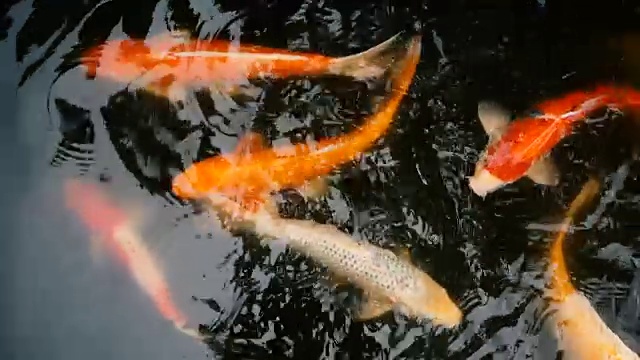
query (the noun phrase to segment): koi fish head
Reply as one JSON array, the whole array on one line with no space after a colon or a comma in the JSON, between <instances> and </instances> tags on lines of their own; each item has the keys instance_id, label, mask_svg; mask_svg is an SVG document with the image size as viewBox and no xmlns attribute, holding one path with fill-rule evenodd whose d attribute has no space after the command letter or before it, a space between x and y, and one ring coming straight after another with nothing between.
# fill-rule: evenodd
<instances>
[{"instance_id":1,"label":"koi fish head","mask_svg":"<svg viewBox=\"0 0 640 360\"><path fill-rule=\"evenodd\" d=\"M478 104L478 118L485 132L489 137L487 147L480 155L475 167L474 175L468 178L470 189L479 196L484 197L489 193L494 191L506 184L506 182L491 173L488 168L489 162L493 160L493 156L489 156L491 147L495 147L506 131L508 127L511 114L507 109L494 102L483 101Z\"/></svg>"},{"instance_id":2,"label":"koi fish head","mask_svg":"<svg viewBox=\"0 0 640 360\"><path fill-rule=\"evenodd\" d=\"M223 156L215 156L194 164L175 177L172 182L172 191L179 197L185 199L195 199L203 197L208 193L223 192L234 183L233 178L235 173L233 164Z\"/></svg>"},{"instance_id":3,"label":"koi fish head","mask_svg":"<svg viewBox=\"0 0 640 360\"><path fill-rule=\"evenodd\" d=\"M469 186L474 193L480 197L484 197L488 194L506 185L507 183L491 173L486 167L487 163L486 155L484 152L477 163L474 171L474 175L468 178Z\"/></svg>"},{"instance_id":4,"label":"koi fish head","mask_svg":"<svg viewBox=\"0 0 640 360\"><path fill-rule=\"evenodd\" d=\"M469 178L469 185L473 192L479 196L483 197L507 184L526 176L536 183L555 187L559 181L559 171L552 159L548 156L550 151L565 135L565 129L571 123L559 121L545 116L526 117L510 122L510 112L498 104L491 102L481 102L478 106L478 117L489 139L486 149L481 155L476 165L474 175Z\"/></svg>"},{"instance_id":5,"label":"koi fish head","mask_svg":"<svg viewBox=\"0 0 640 360\"><path fill-rule=\"evenodd\" d=\"M423 284L421 289L417 289L411 297L402 301L407 313L412 315L417 318L421 318L430 319L432 323L450 328L457 326L462 321L463 315L460 309L449 296L446 290L427 275L428 274L424 274L419 281Z\"/></svg>"},{"instance_id":6,"label":"koi fish head","mask_svg":"<svg viewBox=\"0 0 640 360\"><path fill-rule=\"evenodd\" d=\"M181 198L198 199L204 198L214 193L224 195L244 205L253 204L248 207L254 210L260 207L271 190L277 190L279 185L270 175L273 166L273 161L276 155L263 147L263 139L259 134L250 133L240 140L235 150L227 154L212 157L193 164L182 173L173 178L172 191Z\"/></svg>"}]
</instances>

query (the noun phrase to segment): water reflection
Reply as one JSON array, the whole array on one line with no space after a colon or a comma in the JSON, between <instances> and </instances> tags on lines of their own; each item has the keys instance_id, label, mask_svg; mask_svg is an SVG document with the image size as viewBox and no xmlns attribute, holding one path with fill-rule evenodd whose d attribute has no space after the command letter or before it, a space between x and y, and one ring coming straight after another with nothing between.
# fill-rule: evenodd
<instances>
[{"instance_id":1,"label":"water reflection","mask_svg":"<svg viewBox=\"0 0 640 360\"><path fill-rule=\"evenodd\" d=\"M606 121L586 126L552 152L564 175L558 189L540 188L524 180L482 200L472 195L465 180L486 140L475 115L478 99L497 98L515 110L522 109L544 97L621 75L620 48L606 46L606 39L619 35L628 20L620 6L574 9L548 3L540 13L535 2L516 7L507 2L490 2L482 10L459 2L408 6L339 1L267 2L150 0L132 4L126 1L76 1L63 8L51 0L18 1L2 19L2 105L10 121L3 122L2 142L6 159L7 210L3 216L9 262L0 262L10 287L1 309L11 312L4 329L13 358L82 358L86 357L203 358L206 350L162 321L121 268L111 264L96 265L89 261L87 234L72 215L60 210L62 179L81 174L99 180L117 196L144 204L150 215L141 231L164 261L178 304L212 336L207 345L223 358L306 357L313 358L482 358L490 355L515 359L554 347L539 331L537 310L546 233L526 228L528 224L553 220L592 171L614 178L616 167L629 156L629 128ZM342 55L371 47L404 28L419 28L424 37L422 63L391 132L370 152L332 177L332 190L325 200L307 202L292 194L283 194L283 214L332 223L357 237L381 246L408 245L418 264L460 302L467 318L455 332L414 325L391 315L365 323L353 323L345 305L357 298L355 291L333 291L322 282L324 272L306 259L277 246L262 248L251 237L239 238L220 230L213 219L174 199L170 191L171 176L195 160L234 149L238 135L251 128L267 135L274 145L343 133L371 110L360 100L373 93L365 85L334 79L268 81L258 85L263 92L251 99L222 98L220 94L196 93L181 105L117 84L87 78L76 60L81 52L107 39L147 36L171 29L187 29L203 38L218 36L231 40ZM637 351L638 334L636 255L638 250L637 164L634 164L614 199L581 235L585 243L568 256L576 287L585 292L609 326ZM601 21L613 13L620 22L617 31L604 28ZM578 23L590 25L589 36Z\"/></svg>"}]
</instances>

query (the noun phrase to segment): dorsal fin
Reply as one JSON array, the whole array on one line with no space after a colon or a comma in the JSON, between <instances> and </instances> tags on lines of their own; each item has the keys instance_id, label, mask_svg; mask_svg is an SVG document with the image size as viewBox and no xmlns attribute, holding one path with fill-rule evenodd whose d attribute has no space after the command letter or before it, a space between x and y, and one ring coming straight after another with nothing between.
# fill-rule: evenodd
<instances>
[{"instance_id":1,"label":"dorsal fin","mask_svg":"<svg viewBox=\"0 0 640 360\"><path fill-rule=\"evenodd\" d=\"M478 117L485 131L489 136L491 140L497 140L503 135L504 131L509 123L510 117L510 113L507 109L495 102L489 101L481 101L478 105Z\"/></svg>"},{"instance_id":2,"label":"dorsal fin","mask_svg":"<svg viewBox=\"0 0 640 360\"><path fill-rule=\"evenodd\" d=\"M236 146L235 153L237 155L243 157L249 156L254 153L261 151L265 149L265 142L264 137L260 134L252 131L248 131L245 135L241 137Z\"/></svg>"},{"instance_id":3,"label":"dorsal fin","mask_svg":"<svg viewBox=\"0 0 640 360\"><path fill-rule=\"evenodd\" d=\"M380 297L369 293L366 293L359 308L354 311L353 316L354 320L358 322L366 321L380 316L392 309L393 303L388 299L384 297Z\"/></svg>"}]
</instances>

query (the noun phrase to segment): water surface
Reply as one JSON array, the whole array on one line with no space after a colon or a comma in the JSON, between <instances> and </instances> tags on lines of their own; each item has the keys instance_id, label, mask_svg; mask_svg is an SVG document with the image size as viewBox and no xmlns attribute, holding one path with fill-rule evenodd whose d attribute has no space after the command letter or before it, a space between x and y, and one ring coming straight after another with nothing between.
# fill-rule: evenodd
<instances>
[{"instance_id":1,"label":"water surface","mask_svg":"<svg viewBox=\"0 0 640 360\"><path fill-rule=\"evenodd\" d=\"M582 234L568 261L576 283L616 332L634 349L639 338L637 255L638 224L637 165L632 164L627 174L616 173L636 136L613 117L581 128L553 151L564 176L558 188L544 188L524 179L483 199L473 196L465 181L487 140L475 115L478 100L493 99L522 112L539 100L600 82L639 83L637 58L624 41L639 31L636 10L611 0L604 9L538 2L482 1L473 6L461 1L400 7L388 2L320 1L268 1L258 2L179 0L112 1L68 1L63 7L54 1L15 1L0 19L0 99L3 111L0 139L4 168L0 274L3 281L0 357L4 359L219 358L440 359L524 358L554 351L553 343L537 332L535 306L542 275L545 232L527 227L557 217L591 172L606 176L615 194ZM249 129L266 134L273 145L337 134L351 129L367 112L368 90L347 80L321 79L265 82L259 99L242 101L199 93L181 109L161 98L102 79L88 79L74 61L80 51L110 38L142 37L177 28L188 29L201 38L213 37L338 56L364 50L406 28L423 34L423 51L417 74L390 133L373 150L331 177L331 193L324 199L313 203L285 193L284 206L291 215L336 224L356 237L385 247L410 246L416 263L447 289L467 316L459 329L444 332L391 314L367 323L353 323L348 309L357 292L331 292L319 281L324 272L309 261L278 246L263 249L230 234L170 195L171 175L194 161L233 149L240 134ZM213 334L211 343L200 344L178 332L158 315L124 270L112 261L91 262L87 229L63 206L61 186L65 179L79 175L100 182L108 193L142 207L147 215L139 230L162 260L177 301L192 320Z\"/></svg>"}]
</instances>

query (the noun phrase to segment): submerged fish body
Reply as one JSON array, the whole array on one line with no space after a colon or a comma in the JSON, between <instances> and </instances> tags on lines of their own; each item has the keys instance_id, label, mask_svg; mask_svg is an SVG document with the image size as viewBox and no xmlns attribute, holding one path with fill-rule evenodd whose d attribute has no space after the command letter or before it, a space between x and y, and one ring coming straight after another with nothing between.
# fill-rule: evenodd
<instances>
[{"instance_id":1,"label":"submerged fish body","mask_svg":"<svg viewBox=\"0 0 640 360\"><path fill-rule=\"evenodd\" d=\"M173 301L171 292L163 272L154 256L148 248L145 242L135 230L130 217L123 210L119 208L94 184L71 179L65 182L64 190L67 207L78 215L83 222L92 232L92 236L98 236L100 241L126 268L128 272L138 285L149 297L160 314L166 319L172 322L177 329L195 338L200 338L196 330L186 328L187 318Z\"/></svg>"},{"instance_id":2,"label":"submerged fish body","mask_svg":"<svg viewBox=\"0 0 640 360\"><path fill-rule=\"evenodd\" d=\"M563 359L572 360L602 359L617 360L626 360L639 359L640 357L627 346L605 323L585 296L576 292L565 297L562 302L552 303L547 310L553 312L552 319L547 321L563 352Z\"/></svg>"},{"instance_id":3,"label":"submerged fish body","mask_svg":"<svg viewBox=\"0 0 640 360\"><path fill-rule=\"evenodd\" d=\"M138 39L111 40L85 52L81 58L91 77L102 77L125 83L135 82L150 91L173 100L183 100L185 89L211 89L233 91L249 79L266 78L284 78L294 76L334 75L365 79L382 75L393 62L396 56L396 45L401 37L401 33L397 34L379 45L357 54L343 57L331 57L313 53L291 51L247 44L234 44L229 41L194 39L184 31L157 35L146 40Z\"/></svg>"},{"instance_id":4,"label":"submerged fish body","mask_svg":"<svg viewBox=\"0 0 640 360\"><path fill-rule=\"evenodd\" d=\"M565 263L563 247L568 229L574 221L577 212L581 211L598 194L600 187L599 181L591 178L584 186L582 191L572 203L568 211L563 225L563 229L556 237L551 245L549 267L550 283L542 297L549 302L544 312L549 315L545 320L544 325L554 336L558 340L559 349L563 351L563 359L579 360L594 359L639 359L638 355L628 348L624 343L605 323L586 297L582 294L572 285L570 275Z\"/></svg>"},{"instance_id":5,"label":"submerged fish body","mask_svg":"<svg viewBox=\"0 0 640 360\"><path fill-rule=\"evenodd\" d=\"M266 243L271 239L280 239L292 249L310 258L326 267L330 273L338 279L343 279L362 289L365 295L365 300L356 314L358 321L377 317L394 308L410 317L420 319L431 319L433 323L447 327L453 327L459 324L462 318L462 312L449 296L446 290L411 262L407 253L396 253L365 242L358 242L332 225L320 224L307 220L284 219L263 210L253 212L242 209L237 203L233 203L219 196L211 196L206 200L216 210L234 214L235 219L239 219L255 233L265 238Z\"/></svg>"},{"instance_id":6,"label":"submerged fish body","mask_svg":"<svg viewBox=\"0 0 640 360\"><path fill-rule=\"evenodd\" d=\"M270 193L286 188L299 189L314 183L324 181L323 177L340 166L355 159L386 133L402 100L412 81L421 52L421 36L414 36L408 44L407 56L401 64L400 72L392 79L393 87L392 93L386 101L380 105L380 110L372 115L356 130L342 136L320 140L315 145L299 144L275 148L265 148L263 137L251 132L240 141L235 152L205 159L192 165L173 179L173 191L178 197L195 199L204 197L211 192L224 193L250 208L257 206L265 202Z\"/></svg>"},{"instance_id":7,"label":"submerged fish body","mask_svg":"<svg viewBox=\"0 0 640 360\"><path fill-rule=\"evenodd\" d=\"M514 182L525 175L538 184L553 186L559 183L559 173L557 167L549 156L550 151L563 139L571 133L575 123L584 119L592 112L606 106L620 108L636 108L640 106L640 92L628 87L600 86L591 91L580 91L567 94L562 97L540 103L536 107L539 111L540 115L510 121L510 112L495 103L484 101L478 105L478 116L483 127L489 138L487 147L480 156L473 175L469 179L469 185L473 192L483 197L507 184Z\"/></svg>"},{"instance_id":8,"label":"submerged fish body","mask_svg":"<svg viewBox=\"0 0 640 360\"><path fill-rule=\"evenodd\" d=\"M331 225L320 225L310 221L292 220L268 220L258 223L257 232L271 234L279 233L290 247L326 266L330 272L348 280L363 290L368 297L367 302L358 316L365 319L380 315L394 306L407 315L416 318L430 318L434 323L449 327L457 325L461 320L462 316L461 312L444 289L429 276L414 265L390 251L364 242L357 242Z\"/></svg>"}]
</instances>

